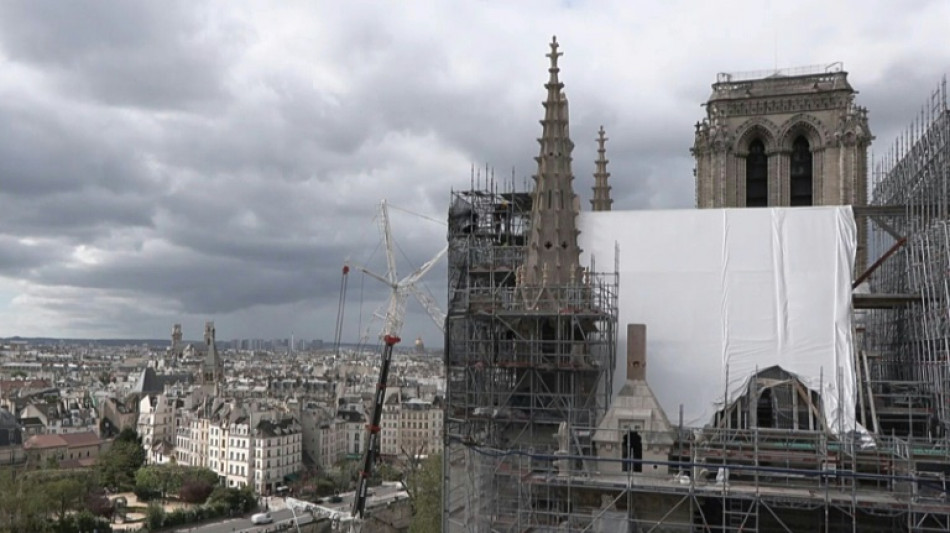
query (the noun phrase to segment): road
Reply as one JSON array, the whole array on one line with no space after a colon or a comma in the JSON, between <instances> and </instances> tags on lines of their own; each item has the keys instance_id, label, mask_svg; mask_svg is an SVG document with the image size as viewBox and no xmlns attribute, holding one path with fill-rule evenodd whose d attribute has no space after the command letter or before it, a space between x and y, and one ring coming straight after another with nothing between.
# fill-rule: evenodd
<instances>
[{"instance_id":1,"label":"road","mask_svg":"<svg viewBox=\"0 0 950 533\"><path fill-rule=\"evenodd\" d=\"M174 530L177 533L230 533L234 532L249 533L253 532L260 533L267 531L282 531L295 532L293 525L293 513L288 509L284 509L270 512L274 520L271 524L261 525L256 525L252 524L250 517L234 519L227 519L223 521L192 527L184 526ZM310 520L310 516L305 513L301 516L298 512L298 516L302 518L302 522ZM291 525L290 529L280 529L280 526L286 524Z\"/></svg>"}]
</instances>

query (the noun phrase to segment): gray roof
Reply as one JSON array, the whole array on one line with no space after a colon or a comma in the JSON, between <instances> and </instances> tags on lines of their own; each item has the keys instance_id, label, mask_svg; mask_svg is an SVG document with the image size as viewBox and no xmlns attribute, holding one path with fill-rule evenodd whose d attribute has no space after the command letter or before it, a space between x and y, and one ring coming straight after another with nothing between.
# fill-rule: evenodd
<instances>
[{"instance_id":1,"label":"gray roof","mask_svg":"<svg viewBox=\"0 0 950 533\"><path fill-rule=\"evenodd\" d=\"M0 446L21 445L23 442L21 429L14 415L5 410L0 410Z\"/></svg>"}]
</instances>

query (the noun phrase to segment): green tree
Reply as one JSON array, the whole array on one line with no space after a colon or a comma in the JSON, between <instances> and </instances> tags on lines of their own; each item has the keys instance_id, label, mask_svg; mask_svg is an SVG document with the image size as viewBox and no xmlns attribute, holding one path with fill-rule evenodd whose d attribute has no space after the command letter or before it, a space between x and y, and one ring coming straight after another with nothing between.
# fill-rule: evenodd
<instances>
[{"instance_id":1,"label":"green tree","mask_svg":"<svg viewBox=\"0 0 950 533\"><path fill-rule=\"evenodd\" d=\"M61 522L64 518L68 511L75 510L81 506L82 498L86 493L86 488L80 480L74 477L64 477L60 479L43 483L44 494L48 497Z\"/></svg>"},{"instance_id":2,"label":"green tree","mask_svg":"<svg viewBox=\"0 0 950 533\"><path fill-rule=\"evenodd\" d=\"M165 499L169 493L176 493L181 485L181 472L180 468L172 465L150 465L139 468L135 474L135 492L138 497L147 499L157 496Z\"/></svg>"},{"instance_id":3,"label":"green tree","mask_svg":"<svg viewBox=\"0 0 950 533\"><path fill-rule=\"evenodd\" d=\"M435 454L428 457L413 471L407 476L406 485L412 501L413 515L410 527L410 533L425 533L441 531L442 465L442 454Z\"/></svg>"},{"instance_id":4,"label":"green tree","mask_svg":"<svg viewBox=\"0 0 950 533\"><path fill-rule=\"evenodd\" d=\"M237 512L247 512L253 510L257 504L257 500L256 495L251 487L246 487L239 489L219 486L214 489L207 501L208 506L223 506L230 510Z\"/></svg>"},{"instance_id":5,"label":"green tree","mask_svg":"<svg viewBox=\"0 0 950 533\"><path fill-rule=\"evenodd\" d=\"M390 482L401 480L403 476L402 472L391 464L387 462L382 462L377 466L376 472L382 481Z\"/></svg>"},{"instance_id":6,"label":"green tree","mask_svg":"<svg viewBox=\"0 0 950 533\"><path fill-rule=\"evenodd\" d=\"M78 517L73 511L80 511L84 506L84 496L95 489L85 476L75 473L40 470L27 472L7 470L0 472L0 532L44 532L77 531ZM108 531L108 528L99 528L100 531Z\"/></svg>"},{"instance_id":7,"label":"green tree","mask_svg":"<svg viewBox=\"0 0 950 533\"><path fill-rule=\"evenodd\" d=\"M336 462L330 473L330 478L334 483L336 493L345 492L354 489L358 478L361 466L359 461L344 459Z\"/></svg>"},{"instance_id":8,"label":"green tree","mask_svg":"<svg viewBox=\"0 0 950 533\"><path fill-rule=\"evenodd\" d=\"M92 513L84 510L76 514L74 518L77 527L77 531L81 533L93 531L100 533L111 533L113 530L108 521L99 518Z\"/></svg>"},{"instance_id":9,"label":"green tree","mask_svg":"<svg viewBox=\"0 0 950 533\"><path fill-rule=\"evenodd\" d=\"M111 448L98 458L96 466L99 482L102 486L117 490L129 490L134 486L135 473L145 462L145 452L142 446L141 441L134 429L125 428L114 440Z\"/></svg>"},{"instance_id":10,"label":"green tree","mask_svg":"<svg viewBox=\"0 0 950 533\"><path fill-rule=\"evenodd\" d=\"M180 484L184 484L186 482L192 482L200 484L206 484L212 486L212 487L217 485L219 481L219 477L217 473L207 468L199 467L177 467L181 469L181 480Z\"/></svg>"},{"instance_id":11,"label":"green tree","mask_svg":"<svg viewBox=\"0 0 950 533\"><path fill-rule=\"evenodd\" d=\"M145 520L146 526L151 532L159 529L163 526L165 519L165 511L161 505L153 502L149 504L146 512L146 516Z\"/></svg>"}]
</instances>

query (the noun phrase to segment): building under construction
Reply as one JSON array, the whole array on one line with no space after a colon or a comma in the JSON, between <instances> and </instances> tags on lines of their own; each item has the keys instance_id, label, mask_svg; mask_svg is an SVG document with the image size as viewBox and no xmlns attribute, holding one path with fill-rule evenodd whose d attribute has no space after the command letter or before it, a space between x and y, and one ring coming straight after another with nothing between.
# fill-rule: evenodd
<instances>
[{"instance_id":1,"label":"building under construction","mask_svg":"<svg viewBox=\"0 0 950 533\"><path fill-rule=\"evenodd\" d=\"M853 370L853 394L838 396L838 403L850 404L854 426L829 419L827 388L779 365L764 364L742 377L742 388L736 395L726 391L704 424L690 424L681 410L671 422L647 381L649 319L645 325L620 323L620 270L615 255L585 260L578 243L579 202L574 192L567 101L559 75L557 42L553 42L534 190L519 191L486 178L484 186L453 192L449 212L449 301L446 328L446 377L443 530L451 532L818 531L948 531L950 522L946 477L950 469L950 441L946 440L950 304L950 235L946 226L950 195L950 126L945 87L936 94L909 138L879 170L872 206L855 208L860 233L884 234L892 243L871 242L867 275L860 260L856 286L869 277L870 289L855 291ZM849 139L822 131L819 121L769 137L768 121L755 121L762 138L723 133L730 115L729 106L720 106L696 132L759 146L789 160L779 144L809 142L813 175L779 171L790 191L795 176L796 197L817 203L821 193L820 161L852 150L817 154L829 142L869 142L865 111L851 107L850 86L842 93L842 75L788 73L781 85L794 92L800 84L832 83L822 105L842 105L841 122L853 126L865 119L864 130ZM747 151L736 167L740 193L783 161ZM610 210L602 132L593 207ZM762 198L789 198L788 191L770 185ZM779 98L772 78L766 98ZM751 98L759 86L752 84L741 92ZM769 108L761 103L745 107L750 112ZM677 393L687 397L696 392L685 388ZM795 111L780 106L792 121ZM618 362L617 349L627 347Z\"/></svg>"},{"instance_id":2,"label":"building under construction","mask_svg":"<svg viewBox=\"0 0 950 533\"><path fill-rule=\"evenodd\" d=\"M881 257L868 276L867 293L855 297L867 299L873 308L865 319L865 344L857 357L866 377L864 414L875 431L883 434L910 435L918 439L947 438L950 428L950 230L950 118L945 79L934 91L910 126L895 142L875 168L872 205L868 212L875 223L872 244Z\"/></svg>"}]
</instances>

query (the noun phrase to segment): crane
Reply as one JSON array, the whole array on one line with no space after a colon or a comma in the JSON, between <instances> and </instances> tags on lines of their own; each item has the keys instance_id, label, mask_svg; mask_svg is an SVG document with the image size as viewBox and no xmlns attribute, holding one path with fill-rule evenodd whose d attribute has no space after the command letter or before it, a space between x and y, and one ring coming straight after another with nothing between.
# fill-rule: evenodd
<instances>
[{"instance_id":1,"label":"crane","mask_svg":"<svg viewBox=\"0 0 950 533\"><path fill-rule=\"evenodd\" d=\"M401 341L399 336L404 322L407 301L409 294L413 294L441 331L444 327L445 315L438 308L432 298L417 288L416 284L447 252L447 246L415 271L401 279L397 275L391 227L390 226L387 204L384 199L380 204L378 221L385 248L387 267L385 275L375 273L362 266L352 265L356 269L388 286L390 290L381 336L383 341L380 370L375 392L371 419L367 426L367 444L364 451L363 465L359 478L352 511L352 515L357 518L362 518L365 510L369 479L380 454L380 425L394 346ZM344 277L348 271L345 266Z\"/></svg>"}]
</instances>

